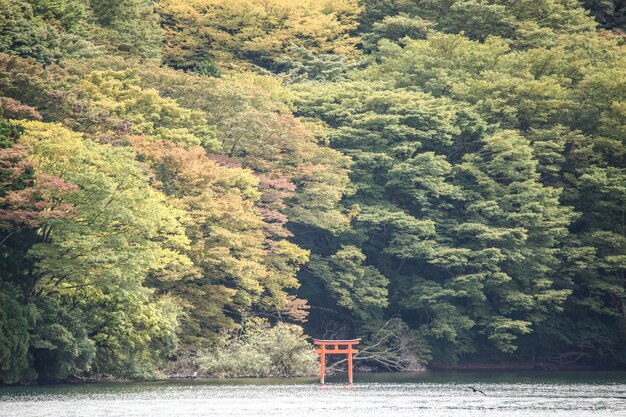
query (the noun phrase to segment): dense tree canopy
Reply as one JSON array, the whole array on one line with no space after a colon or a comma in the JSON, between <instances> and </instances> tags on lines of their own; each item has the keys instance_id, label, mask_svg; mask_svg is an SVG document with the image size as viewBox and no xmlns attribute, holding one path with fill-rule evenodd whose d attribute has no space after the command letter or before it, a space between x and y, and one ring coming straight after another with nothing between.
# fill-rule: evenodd
<instances>
[{"instance_id":1,"label":"dense tree canopy","mask_svg":"<svg viewBox=\"0 0 626 417\"><path fill-rule=\"evenodd\" d=\"M356 0L304 0L296 2L289 0L196 0L183 2L176 0L163 0L157 4L166 32L165 61L176 68L195 69L209 63L227 68L231 66L247 68L250 64L275 70L278 58L293 57L288 46L293 45L307 48L317 53L354 54L357 38L351 35L351 31L356 28L359 8Z\"/></svg>"},{"instance_id":2,"label":"dense tree canopy","mask_svg":"<svg viewBox=\"0 0 626 417\"><path fill-rule=\"evenodd\" d=\"M8 0L0 2L0 383L63 380L96 376L154 377L159 374L262 375L307 374L314 366L303 332L319 337L364 337L364 360L391 369L416 369L421 366L523 361L540 367L569 365L626 366L626 45L623 1L395 0L294 1L290 0L123 0Z\"/></svg>"},{"instance_id":3,"label":"dense tree canopy","mask_svg":"<svg viewBox=\"0 0 626 417\"><path fill-rule=\"evenodd\" d=\"M623 224L623 203L616 200L623 190L604 188L624 181L622 119L618 117L624 90L619 76L625 63L622 36L593 31L594 24L574 2L545 2L541 20L536 8L497 2L409 2L366 2L362 23L373 60L365 69L352 72L349 81L325 85L303 84L297 87L299 112L304 116L321 118L331 129L331 145L353 158L352 176L357 192L345 200L346 207L358 213L352 221L356 233L338 237L337 243L353 242L356 237L371 264L390 279L390 308L401 313L431 341L435 362L477 359L488 361L512 352L547 362L581 356L621 361L623 326L619 313L598 309L607 302L620 309L624 299L614 291L624 286L612 277L623 276ZM544 26L540 37L527 37L529 24ZM499 12L509 25L486 26Z\"/></svg>"}]
</instances>

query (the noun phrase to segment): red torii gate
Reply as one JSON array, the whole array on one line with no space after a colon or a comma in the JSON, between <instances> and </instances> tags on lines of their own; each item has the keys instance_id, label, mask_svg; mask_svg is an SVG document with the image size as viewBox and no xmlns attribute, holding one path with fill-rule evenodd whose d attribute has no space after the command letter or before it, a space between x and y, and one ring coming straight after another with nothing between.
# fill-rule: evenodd
<instances>
[{"instance_id":1,"label":"red torii gate","mask_svg":"<svg viewBox=\"0 0 626 417\"><path fill-rule=\"evenodd\" d=\"M314 339L313 341L314 345L321 346L314 351L320 355L320 383L325 384L325 365L326 355L339 354L347 354L348 364L348 378L349 384L353 383L352 355L360 352L352 347L358 344L361 339L343 340L326 340ZM342 348L339 346L345 346Z\"/></svg>"}]
</instances>

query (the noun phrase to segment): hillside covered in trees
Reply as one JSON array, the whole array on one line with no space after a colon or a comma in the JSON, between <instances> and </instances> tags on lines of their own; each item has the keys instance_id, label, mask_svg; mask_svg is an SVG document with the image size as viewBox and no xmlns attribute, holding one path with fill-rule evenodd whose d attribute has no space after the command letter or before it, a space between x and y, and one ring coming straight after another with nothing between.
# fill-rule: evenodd
<instances>
[{"instance_id":1,"label":"hillside covered in trees","mask_svg":"<svg viewBox=\"0 0 626 417\"><path fill-rule=\"evenodd\" d=\"M51 0L0 0L0 384L98 377L147 378L200 371L204 375L307 375L316 365L306 337L365 338L362 363L393 370L475 363L525 362L543 366L579 364L603 367L626 367L626 2L617 0Z\"/></svg>"}]
</instances>

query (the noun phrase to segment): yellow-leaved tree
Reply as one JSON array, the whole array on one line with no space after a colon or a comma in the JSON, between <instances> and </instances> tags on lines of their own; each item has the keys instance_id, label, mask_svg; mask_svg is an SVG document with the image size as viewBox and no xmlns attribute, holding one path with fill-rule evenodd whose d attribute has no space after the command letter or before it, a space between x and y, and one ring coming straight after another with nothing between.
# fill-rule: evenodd
<instances>
[{"instance_id":1,"label":"yellow-leaved tree","mask_svg":"<svg viewBox=\"0 0 626 417\"><path fill-rule=\"evenodd\" d=\"M328 53L350 55L354 53L357 39L350 32L356 28L360 9L357 0L241 0L163 0L157 4L166 33L166 43L163 53L165 61L176 68L187 69L201 69L212 63L223 68L249 67L255 65L271 69L275 66L278 58L288 55L290 46L305 47L317 53Z\"/></svg>"}]
</instances>

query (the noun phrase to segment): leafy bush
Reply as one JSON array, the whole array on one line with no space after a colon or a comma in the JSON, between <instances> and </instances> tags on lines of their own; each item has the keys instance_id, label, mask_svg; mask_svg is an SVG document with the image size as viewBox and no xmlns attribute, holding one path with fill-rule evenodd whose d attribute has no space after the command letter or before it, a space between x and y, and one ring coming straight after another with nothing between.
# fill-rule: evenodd
<instances>
[{"instance_id":1,"label":"leafy bush","mask_svg":"<svg viewBox=\"0 0 626 417\"><path fill-rule=\"evenodd\" d=\"M199 367L204 375L219 377L267 377L306 376L315 375L317 368L317 358L310 345L305 339L302 328L296 325L280 323L270 328L265 321L255 321L248 324L242 334L235 337L225 337L220 345L213 350L204 352L198 356Z\"/></svg>"}]
</instances>

